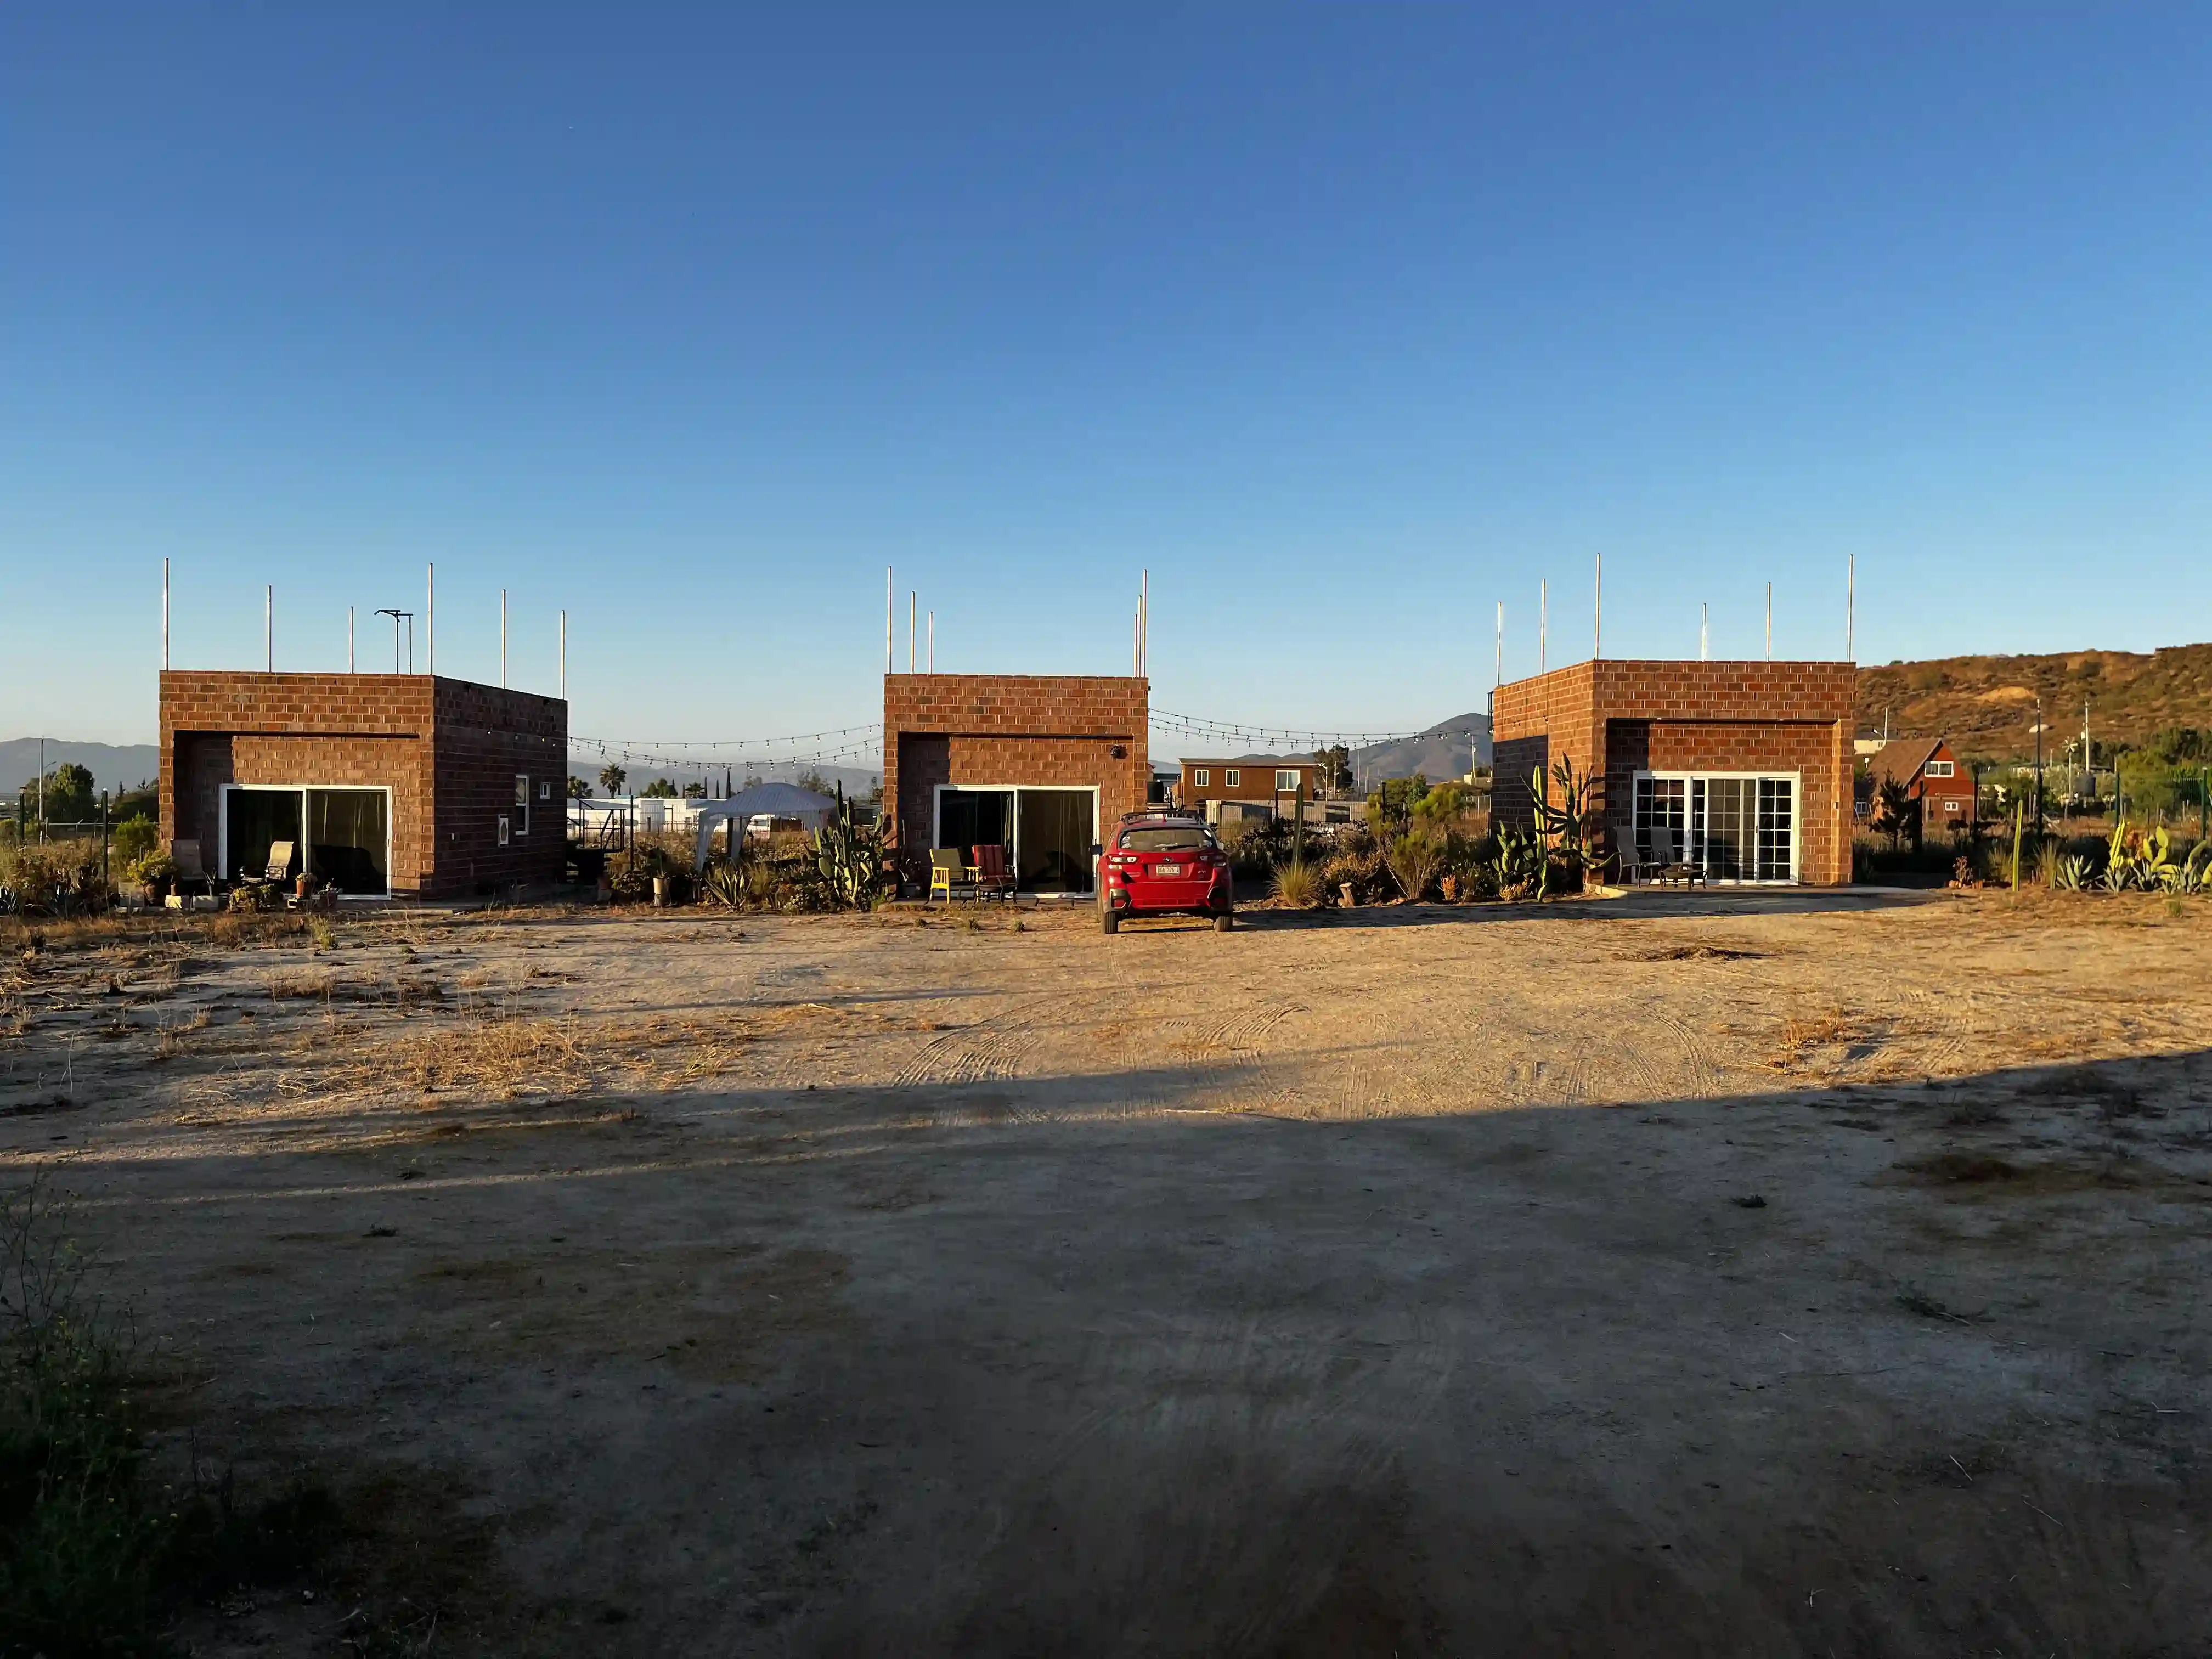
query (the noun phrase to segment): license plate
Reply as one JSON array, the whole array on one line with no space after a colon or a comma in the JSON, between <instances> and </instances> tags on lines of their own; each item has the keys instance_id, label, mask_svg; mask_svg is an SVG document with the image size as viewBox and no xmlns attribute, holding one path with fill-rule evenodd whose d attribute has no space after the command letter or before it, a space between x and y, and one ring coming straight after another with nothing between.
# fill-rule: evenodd
<instances>
[{"instance_id":1,"label":"license plate","mask_svg":"<svg viewBox=\"0 0 2212 1659\"><path fill-rule=\"evenodd\" d=\"M1154 873L1162 878L1173 878L1182 876L1184 872L1184 868L1181 864L1172 863L1164 863L1156 865Z\"/></svg>"}]
</instances>

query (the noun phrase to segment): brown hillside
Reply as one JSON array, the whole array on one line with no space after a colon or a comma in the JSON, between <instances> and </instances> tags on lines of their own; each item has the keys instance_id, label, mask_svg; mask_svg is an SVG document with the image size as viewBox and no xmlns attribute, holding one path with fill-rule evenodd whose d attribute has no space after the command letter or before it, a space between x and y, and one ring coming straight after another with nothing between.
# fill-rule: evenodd
<instances>
[{"instance_id":1,"label":"brown hillside","mask_svg":"<svg viewBox=\"0 0 2212 1659\"><path fill-rule=\"evenodd\" d=\"M2194 644L2142 654L2096 650L2035 656L1973 656L1863 668L1858 678L1857 717L1861 736L1880 735L1887 708L1892 736L1944 736L1964 755L2002 759L2033 753L2036 698L2040 696L2048 726L2046 753L2054 752L2081 729L2083 702L2088 701L2091 732L2098 742L2139 744L2159 728L2178 726L2212 726L2212 644Z\"/></svg>"}]
</instances>

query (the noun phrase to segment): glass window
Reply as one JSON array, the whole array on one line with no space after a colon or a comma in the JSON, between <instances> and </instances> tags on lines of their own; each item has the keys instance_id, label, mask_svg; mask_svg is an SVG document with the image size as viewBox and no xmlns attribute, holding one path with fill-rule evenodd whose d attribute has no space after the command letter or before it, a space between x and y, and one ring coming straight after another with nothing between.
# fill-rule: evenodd
<instances>
[{"instance_id":1,"label":"glass window","mask_svg":"<svg viewBox=\"0 0 2212 1659\"><path fill-rule=\"evenodd\" d=\"M514 834L520 836L526 836L529 830L530 794L530 779L526 775L518 775L515 778L514 799Z\"/></svg>"},{"instance_id":2,"label":"glass window","mask_svg":"<svg viewBox=\"0 0 2212 1659\"><path fill-rule=\"evenodd\" d=\"M1194 787L1206 787L1210 786L1210 769L1200 768L1194 769L1193 777Z\"/></svg>"},{"instance_id":3,"label":"glass window","mask_svg":"<svg viewBox=\"0 0 2212 1659\"><path fill-rule=\"evenodd\" d=\"M1929 761L1925 768L1925 775L1931 778L1949 778L1954 775L1954 764L1949 761Z\"/></svg>"},{"instance_id":4,"label":"glass window","mask_svg":"<svg viewBox=\"0 0 2212 1659\"><path fill-rule=\"evenodd\" d=\"M1274 788L1282 793L1295 793L1299 787L1300 775L1296 769L1278 769L1274 775Z\"/></svg>"},{"instance_id":5,"label":"glass window","mask_svg":"<svg viewBox=\"0 0 2212 1659\"><path fill-rule=\"evenodd\" d=\"M1229 787L1241 787L1241 771L1237 769L1225 769L1224 774L1224 786Z\"/></svg>"},{"instance_id":6,"label":"glass window","mask_svg":"<svg viewBox=\"0 0 2212 1659\"><path fill-rule=\"evenodd\" d=\"M1205 830L1195 825L1162 825L1131 830L1124 832L1121 838L1121 848L1130 851L1157 851L1200 849L1211 844L1211 838Z\"/></svg>"},{"instance_id":7,"label":"glass window","mask_svg":"<svg viewBox=\"0 0 2212 1659\"><path fill-rule=\"evenodd\" d=\"M1636 779L1634 803L1634 832L1637 862L1643 865L1664 866L1683 861L1687 856L1686 812L1688 781L1679 778L1656 779L1646 776Z\"/></svg>"}]
</instances>

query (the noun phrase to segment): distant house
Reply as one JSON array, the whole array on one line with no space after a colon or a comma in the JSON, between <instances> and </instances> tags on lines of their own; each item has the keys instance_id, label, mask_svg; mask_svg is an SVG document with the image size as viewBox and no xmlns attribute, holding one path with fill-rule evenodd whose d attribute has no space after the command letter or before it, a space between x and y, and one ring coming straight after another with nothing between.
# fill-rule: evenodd
<instances>
[{"instance_id":1,"label":"distant house","mask_svg":"<svg viewBox=\"0 0 2212 1659\"><path fill-rule=\"evenodd\" d=\"M1309 802L1320 797L1322 766L1310 756L1277 756L1255 754L1225 759L1186 759L1181 763L1180 804L1201 810L1210 801L1273 804L1279 799L1286 809L1302 788Z\"/></svg>"},{"instance_id":2,"label":"distant house","mask_svg":"<svg viewBox=\"0 0 2212 1659\"><path fill-rule=\"evenodd\" d=\"M1887 743L1869 758L1867 784L1869 811L1885 783L1894 781L1904 785L1908 799L1917 804L1923 833L1958 829L1971 824L1975 812L1974 781L1945 738L1900 738Z\"/></svg>"}]
</instances>

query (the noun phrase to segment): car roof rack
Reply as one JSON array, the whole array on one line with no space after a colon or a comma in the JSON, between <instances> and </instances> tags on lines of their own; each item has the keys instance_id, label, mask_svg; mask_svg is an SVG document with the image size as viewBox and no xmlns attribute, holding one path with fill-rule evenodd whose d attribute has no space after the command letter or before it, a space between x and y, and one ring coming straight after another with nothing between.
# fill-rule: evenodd
<instances>
[{"instance_id":1,"label":"car roof rack","mask_svg":"<svg viewBox=\"0 0 2212 1659\"><path fill-rule=\"evenodd\" d=\"M1183 818L1202 821L1202 816L1197 809L1165 803L1150 803L1120 816L1122 823L1146 817Z\"/></svg>"}]
</instances>

